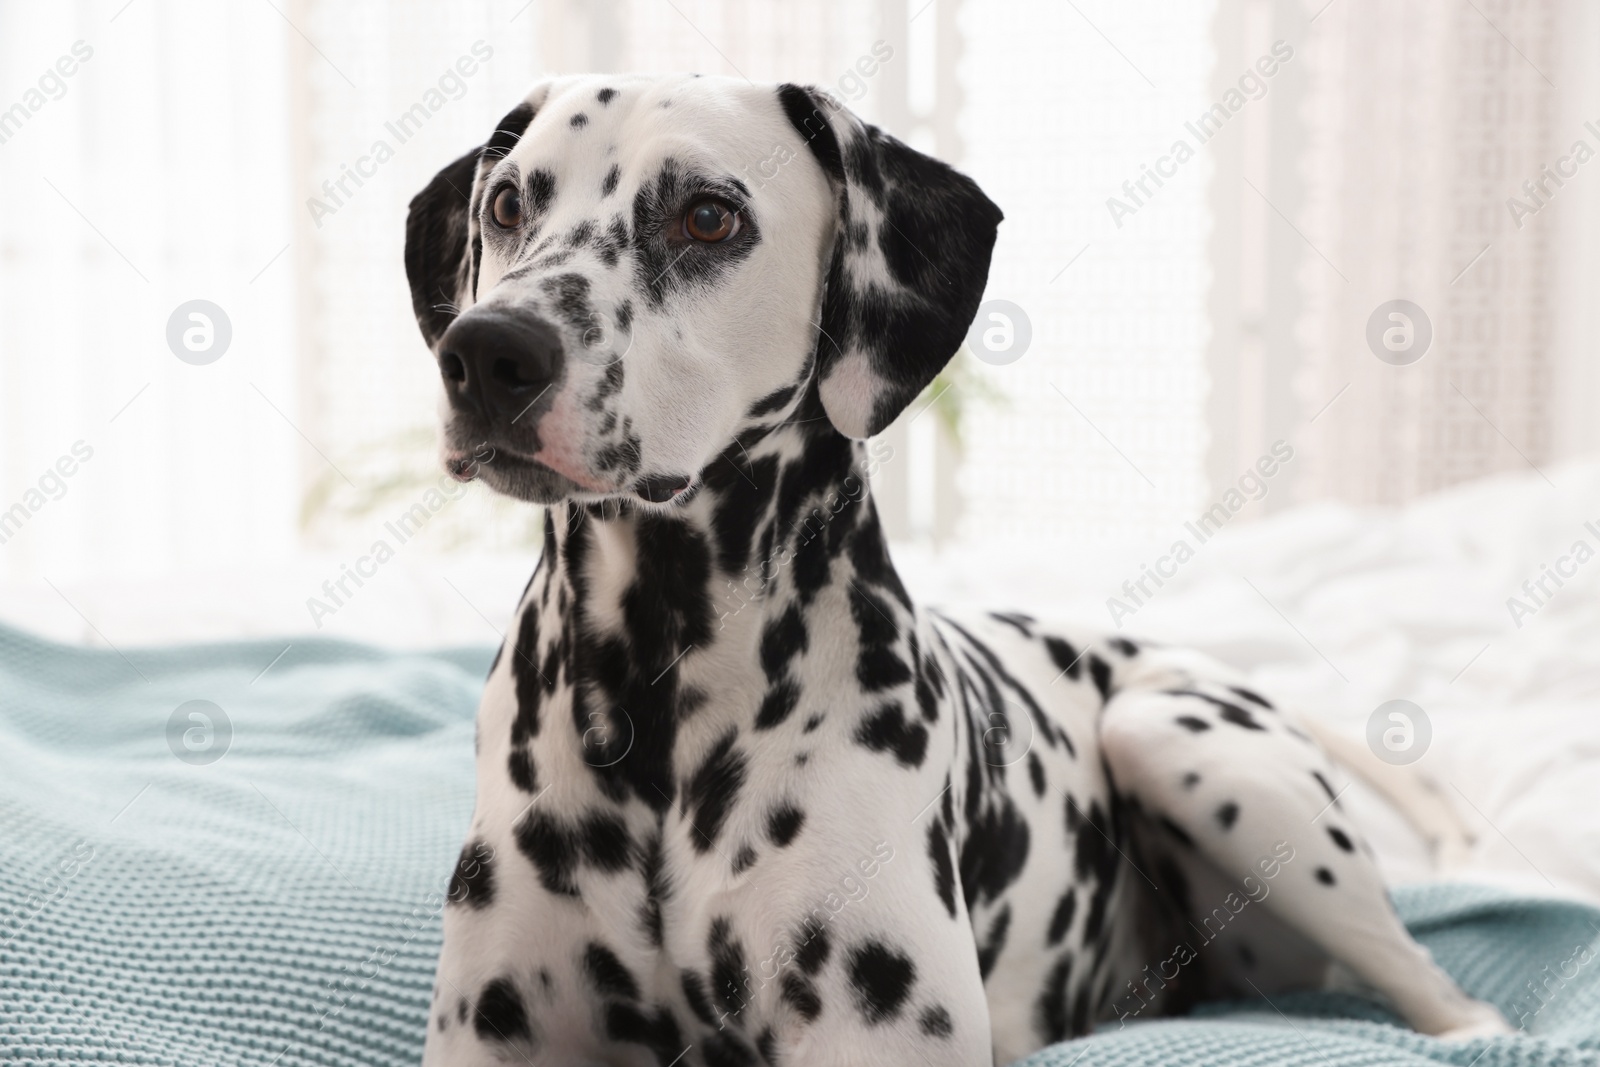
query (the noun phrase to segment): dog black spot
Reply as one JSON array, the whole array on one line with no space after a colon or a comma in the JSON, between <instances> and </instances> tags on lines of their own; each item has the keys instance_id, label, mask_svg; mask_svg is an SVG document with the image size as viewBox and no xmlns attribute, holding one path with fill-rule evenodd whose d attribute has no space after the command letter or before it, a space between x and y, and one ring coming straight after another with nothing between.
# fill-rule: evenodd
<instances>
[{"instance_id":1,"label":"dog black spot","mask_svg":"<svg viewBox=\"0 0 1600 1067\"><path fill-rule=\"evenodd\" d=\"M783 977L780 989L782 1000L787 1004L807 1022L813 1022L822 1012L822 1003L814 984L806 978L789 971Z\"/></svg>"},{"instance_id":2,"label":"dog black spot","mask_svg":"<svg viewBox=\"0 0 1600 1067\"><path fill-rule=\"evenodd\" d=\"M552 299L552 310L570 329L581 332L591 328L596 320L595 312L589 300L591 287L589 279L581 274L567 273L544 278L540 283L540 290Z\"/></svg>"},{"instance_id":3,"label":"dog black spot","mask_svg":"<svg viewBox=\"0 0 1600 1067\"><path fill-rule=\"evenodd\" d=\"M718 564L729 576L745 575L738 587L723 597L723 610L736 613L763 590L759 583L752 592L748 566L754 531L775 489L778 457L767 456L748 464L748 470L740 468L737 457L725 452L720 461L712 464L705 471L706 487L718 494L712 518L712 527L718 550ZM798 651L804 648L804 627L801 623ZM762 581L759 566L756 575L758 583Z\"/></svg>"},{"instance_id":4,"label":"dog black spot","mask_svg":"<svg viewBox=\"0 0 1600 1067\"><path fill-rule=\"evenodd\" d=\"M588 119L586 114L580 112L573 115L569 121L569 126L573 129L580 129L584 127L588 124Z\"/></svg>"},{"instance_id":5,"label":"dog black spot","mask_svg":"<svg viewBox=\"0 0 1600 1067\"><path fill-rule=\"evenodd\" d=\"M596 991L600 996L632 1000L639 999L639 989L634 976L611 950L599 942L590 942L585 951L583 959L584 969Z\"/></svg>"},{"instance_id":6,"label":"dog black spot","mask_svg":"<svg viewBox=\"0 0 1600 1067\"><path fill-rule=\"evenodd\" d=\"M929 732L923 724L907 721L902 706L898 701L883 704L863 719L855 733L855 740L868 749L879 752L892 752L898 762L907 767L920 767L925 759Z\"/></svg>"},{"instance_id":7,"label":"dog black spot","mask_svg":"<svg viewBox=\"0 0 1600 1067\"><path fill-rule=\"evenodd\" d=\"M858 1010L869 1025L876 1025L896 1017L901 1011L915 981L916 971L910 958L877 940L868 940L852 949L848 959L848 974Z\"/></svg>"},{"instance_id":8,"label":"dog black spot","mask_svg":"<svg viewBox=\"0 0 1600 1067\"><path fill-rule=\"evenodd\" d=\"M800 945L795 954L795 962L806 975L815 976L827 962L831 954L831 941L826 929L822 924L813 919L808 919L802 926L800 932Z\"/></svg>"},{"instance_id":9,"label":"dog black spot","mask_svg":"<svg viewBox=\"0 0 1600 1067\"><path fill-rule=\"evenodd\" d=\"M547 212L554 199L556 191L556 179L551 172L541 169L536 169L528 176L526 199L527 213L530 218L535 218Z\"/></svg>"},{"instance_id":10,"label":"dog black spot","mask_svg":"<svg viewBox=\"0 0 1600 1067\"><path fill-rule=\"evenodd\" d=\"M755 1067L757 1054L753 1048L747 1046L742 1039L732 1032L723 1032L714 1035L703 1044L704 1061L707 1067Z\"/></svg>"},{"instance_id":11,"label":"dog black spot","mask_svg":"<svg viewBox=\"0 0 1600 1067\"><path fill-rule=\"evenodd\" d=\"M1336 879L1332 871L1325 867L1318 867L1315 872L1315 876L1318 882L1327 886L1332 886L1336 884Z\"/></svg>"},{"instance_id":12,"label":"dog black spot","mask_svg":"<svg viewBox=\"0 0 1600 1067\"><path fill-rule=\"evenodd\" d=\"M911 670L892 647L899 635L899 628L894 621L887 604L881 598L855 584L851 601L852 614L860 631L860 647L857 668L857 680L866 692L877 692L903 684L912 679Z\"/></svg>"},{"instance_id":13,"label":"dog black spot","mask_svg":"<svg viewBox=\"0 0 1600 1067\"><path fill-rule=\"evenodd\" d=\"M745 756L735 748L737 729L730 729L721 738L690 780L686 792L687 802L693 810L692 822L696 831L692 836L695 849L702 853L710 850L719 836L723 824L746 778L748 765Z\"/></svg>"},{"instance_id":14,"label":"dog black spot","mask_svg":"<svg viewBox=\"0 0 1600 1067\"><path fill-rule=\"evenodd\" d=\"M771 414L780 410L792 400L798 388L792 384L780 388L756 401L746 412L746 417L752 419Z\"/></svg>"},{"instance_id":15,"label":"dog black spot","mask_svg":"<svg viewBox=\"0 0 1600 1067\"><path fill-rule=\"evenodd\" d=\"M1246 710L1238 706L1228 705L1221 710L1220 717L1224 720L1245 729L1262 731L1266 729Z\"/></svg>"},{"instance_id":16,"label":"dog black spot","mask_svg":"<svg viewBox=\"0 0 1600 1067\"><path fill-rule=\"evenodd\" d=\"M448 887L447 898L451 904L465 904L476 910L480 910L492 903L495 893L495 883L493 863L494 851L481 839L468 840L462 850Z\"/></svg>"},{"instance_id":17,"label":"dog black spot","mask_svg":"<svg viewBox=\"0 0 1600 1067\"><path fill-rule=\"evenodd\" d=\"M685 999L696 1018L709 1027L717 1024L717 1019L706 990L704 980L697 972L686 969L680 973L680 981Z\"/></svg>"},{"instance_id":18,"label":"dog black spot","mask_svg":"<svg viewBox=\"0 0 1600 1067\"><path fill-rule=\"evenodd\" d=\"M479 1039L486 1041L505 1042L528 1039L531 1035L526 1009L512 981L506 977L499 977L488 982L479 994L474 1022L474 1030Z\"/></svg>"},{"instance_id":19,"label":"dog black spot","mask_svg":"<svg viewBox=\"0 0 1600 1067\"><path fill-rule=\"evenodd\" d=\"M469 1005L465 996L458 999L457 1010L457 1019L458 1023L463 1024L467 1021L469 1010Z\"/></svg>"},{"instance_id":20,"label":"dog black spot","mask_svg":"<svg viewBox=\"0 0 1600 1067\"><path fill-rule=\"evenodd\" d=\"M1019 876L1026 862L1030 845L1029 827L1009 798L1001 795L995 805L973 819L961 848L959 863L961 884L969 912L978 904L995 901Z\"/></svg>"},{"instance_id":21,"label":"dog black spot","mask_svg":"<svg viewBox=\"0 0 1600 1067\"><path fill-rule=\"evenodd\" d=\"M1268 700L1251 690L1235 686L1230 686L1231 691L1242 698L1268 710L1273 710L1273 706Z\"/></svg>"},{"instance_id":22,"label":"dog black spot","mask_svg":"<svg viewBox=\"0 0 1600 1067\"><path fill-rule=\"evenodd\" d=\"M1239 808L1236 803L1229 801L1220 806L1215 813L1218 823L1226 830L1231 829L1237 820L1239 813Z\"/></svg>"},{"instance_id":23,"label":"dog black spot","mask_svg":"<svg viewBox=\"0 0 1600 1067\"><path fill-rule=\"evenodd\" d=\"M733 936L730 921L724 917L719 917L711 923L707 946L707 954L711 962L712 994L727 1014L737 1015L745 1006L746 986L745 967L742 944Z\"/></svg>"},{"instance_id":24,"label":"dog black spot","mask_svg":"<svg viewBox=\"0 0 1600 1067\"><path fill-rule=\"evenodd\" d=\"M1198 733L1211 729L1211 724L1204 720L1190 715L1183 715L1174 719L1179 725L1192 732Z\"/></svg>"},{"instance_id":25,"label":"dog black spot","mask_svg":"<svg viewBox=\"0 0 1600 1067\"><path fill-rule=\"evenodd\" d=\"M1025 637L1031 638L1033 636L1031 627L1035 620L1026 614L1011 612L990 612L990 617L997 621L1015 628Z\"/></svg>"},{"instance_id":26,"label":"dog black spot","mask_svg":"<svg viewBox=\"0 0 1600 1067\"><path fill-rule=\"evenodd\" d=\"M803 726L803 732L808 733L812 732L818 728L825 719L825 715L821 713L815 713L807 718Z\"/></svg>"},{"instance_id":27,"label":"dog black spot","mask_svg":"<svg viewBox=\"0 0 1600 1067\"><path fill-rule=\"evenodd\" d=\"M928 853L932 866L936 891L952 919L956 917L956 908L953 864L947 835L941 822L933 819L929 824L928 841Z\"/></svg>"},{"instance_id":28,"label":"dog black spot","mask_svg":"<svg viewBox=\"0 0 1600 1067\"><path fill-rule=\"evenodd\" d=\"M787 847L799 832L805 820L805 812L786 803L776 807L769 812L767 827L768 835L772 842L780 847Z\"/></svg>"},{"instance_id":29,"label":"dog black spot","mask_svg":"<svg viewBox=\"0 0 1600 1067\"><path fill-rule=\"evenodd\" d=\"M743 844L731 862L731 870L733 874L738 875L743 873L756 863L758 855L754 848L747 844Z\"/></svg>"},{"instance_id":30,"label":"dog black spot","mask_svg":"<svg viewBox=\"0 0 1600 1067\"><path fill-rule=\"evenodd\" d=\"M570 896L579 895L574 876L582 861L608 872L618 871L628 866L631 859L631 840L622 822L614 816L594 812L575 823L570 823L534 808L528 812L514 830L518 847L539 872L541 883L547 891Z\"/></svg>"},{"instance_id":31,"label":"dog black spot","mask_svg":"<svg viewBox=\"0 0 1600 1067\"><path fill-rule=\"evenodd\" d=\"M594 220L583 220L574 226L568 233L565 239L566 244L574 248L579 248L587 246L595 240L596 229ZM614 365L620 367L620 363Z\"/></svg>"},{"instance_id":32,"label":"dog black spot","mask_svg":"<svg viewBox=\"0 0 1600 1067\"><path fill-rule=\"evenodd\" d=\"M1313 770L1311 774L1323 789L1328 796L1331 802L1337 802L1339 795L1333 788L1329 781L1319 771Z\"/></svg>"},{"instance_id":33,"label":"dog black spot","mask_svg":"<svg viewBox=\"0 0 1600 1067\"><path fill-rule=\"evenodd\" d=\"M791 659L805 651L808 645L808 634L803 615L798 605L792 604L781 616L768 622L763 632L760 649L761 663L769 682L776 682L782 677Z\"/></svg>"},{"instance_id":34,"label":"dog black spot","mask_svg":"<svg viewBox=\"0 0 1600 1067\"><path fill-rule=\"evenodd\" d=\"M630 861L631 841L624 824L612 815L592 814L582 819L579 825L578 839L582 857L591 864L605 871L612 872L621 870L628 866Z\"/></svg>"},{"instance_id":35,"label":"dog black spot","mask_svg":"<svg viewBox=\"0 0 1600 1067\"><path fill-rule=\"evenodd\" d=\"M1053 947L1060 943L1070 928L1076 913L1077 901L1075 888L1068 888L1059 901L1052 915L1047 932L1047 943Z\"/></svg>"},{"instance_id":36,"label":"dog black spot","mask_svg":"<svg viewBox=\"0 0 1600 1067\"><path fill-rule=\"evenodd\" d=\"M793 681L785 680L769 688L756 715L755 726L756 730L768 730L782 724L794 710L800 694L799 688Z\"/></svg>"},{"instance_id":37,"label":"dog black spot","mask_svg":"<svg viewBox=\"0 0 1600 1067\"><path fill-rule=\"evenodd\" d=\"M931 725L938 721L938 706L932 677L923 664L933 662L920 660L913 651L912 660L920 666L916 672L915 697L923 720Z\"/></svg>"},{"instance_id":38,"label":"dog black spot","mask_svg":"<svg viewBox=\"0 0 1600 1067\"><path fill-rule=\"evenodd\" d=\"M657 1062L668 1063L674 1055L681 1055L683 1042L680 1029L671 1012L664 1008L657 1008L653 1017L634 1004L614 1003L607 1007L605 1017L606 1036L612 1041L629 1042L647 1046L653 1051Z\"/></svg>"},{"instance_id":39,"label":"dog black spot","mask_svg":"<svg viewBox=\"0 0 1600 1067\"><path fill-rule=\"evenodd\" d=\"M1346 833L1340 829L1335 827L1329 827L1328 832L1329 836L1340 849L1348 853L1354 852L1354 846L1352 841Z\"/></svg>"},{"instance_id":40,"label":"dog black spot","mask_svg":"<svg viewBox=\"0 0 1600 1067\"><path fill-rule=\"evenodd\" d=\"M942 1006L935 1005L929 1007L922 1012L919 1018L919 1027L924 1035L931 1037L948 1038L953 1032L953 1022L948 1011Z\"/></svg>"},{"instance_id":41,"label":"dog black spot","mask_svg":"<svg viewBox=\"0 0 1600 1067\"><path fill-rule=\"evenodd\" d=\"M1041 798L1045 795L1046 784L1044 766L1036 752L1030 751L1028 755L1028 770L1031 783L1036 796Z\"/></svg>"},{"instance_id":42,"label":"dog black spot","mask_svg":"<svg viewBox=\"0 0 1600 1067\"><path fill-rule=\"evenodd\" d=\"M1091 652L1088 657L1089 672L1103 702L1108 700L1111 694L1111 688L1112 672L1109 664Z\"/></svg>"},{"instance_id":43,"label":"dog black spot","mask_svg":"<svg viewBox=\"0 0 1600 1067\"><path fill-rule=\"evenodd\" d=\"M1197 772L1186 772L1182 780L1182 784L1185 789L1192 789L1200 783L1201 777Z\"/></svg>"},{"instance_id":44,"label":"dog black spot","mask_svg":"<svg viewBox=\"0 0 1600 1067\"><path fill-rule=\"evenodd\" d=\"M525 744L515 744L508 757L508 774L515 785L524 792L537 794L538 788L534 761Z\"/></svg>"},{"instance_id":45,"label":"dog black spot","mask_svg":"<svg viewBox=\"0 0 1600 1067\"><path fill-rule=\"evenodd\" d=\"M596 98L602 106L607 105L616 97L618 91L613 88L606 87L599 90Z\"/></svg>"},{"instance_id":46,"label":"dog black spot","mask_svg":"<svg viewBox=\"0 0 1600 1067\"><path fill-rule=\"evenodd\" d=\"M575 849L569 835L554 817L536 810L530 810L515 829L515 837L519 848L538 871L542 885L548 892L577 896L577 888L572 879L577 865Z\"/></svg>"},{"instance_id":47,"label":"dog black spot","mask_svg":"<svg viewBox=\"0 0 1600 1067\"><path fill-rule=\"evenodd\" d=\"M1076 680L1081 677L1080 655L1069 642L1056 636L1047 636L1044 640L1045 647L1058 672L1065 672L1070 679Z\"/></svg>"},{"instance_id":48,"label":"dog black spot","mask_svg":"<svg viewBox=\"0 0 1600 1067\"><path fill-rule=\"evenodd\" d=\"M545 679L534 664L538 653L538 611L529 609L523 612L515 642L512 674L515 682L517 706L512 728L512 742L515 747L527 739L538 735L541 727L540 711L542 699L546 689Z\"/></svg>"},{"instance_id":49,"label":"dog black spot","mask_svg":"<svg viewBox=\"0 0 1600 1067\"><path fill-rule=\"evenodd\" d=\"M1044 985L1035 1004L1035 1027L1048 1042L1058 1042L1064 1040L1074 1031L1071 1024L1067 1000L1067 989L1072 971L1072 956L1064 953L1047 974Z\"/></svg>"},{"instance_id":50,"label":"dog black spot","mask_svg":"<svg viewBox=\"0 0 1600 1067\"><path fill-rule=\"evenodd\" d=\"M1007 904L1002 907L991 923L986 938L978 945L978 961L981 979L986 980L1005 945L1012 917L1012 908Z\"/></svg>"},{"instance_id":51,"label":"dog black spot","mask_svg":"<svg viewBox=\"0 0 1600 1067\"><path fill-rule=\"evenodd\" d=\"M671 886L665 868L661 835L657 833L651 837L644 850L642 868L646 892L641 908L641 922L651 943L657 947L663 944L662 906L671 897Z\"/></svg>"},{"instance_id":52,"label":"dog black spot","mask_svg":"<svg viewBox=\"0 0 1600 1067\"><path fill-rule=\"evenodd\" d=\"M1135 643L1126 639L1119 637L1111 637L1107 643L1117 651L1126 656L1131 658L1139 654L1140 649Z\"/></svg>"}]
</instances>

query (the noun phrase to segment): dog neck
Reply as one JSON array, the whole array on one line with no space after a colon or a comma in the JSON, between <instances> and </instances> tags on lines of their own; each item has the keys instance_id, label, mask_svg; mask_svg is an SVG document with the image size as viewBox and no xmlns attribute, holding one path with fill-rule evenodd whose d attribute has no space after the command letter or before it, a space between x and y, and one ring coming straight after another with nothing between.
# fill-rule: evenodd
<instances>
[{"instance_id":1,"label":"dog neck","mask_svg":"<svg viewBox=\"0 0 1600 1067\"><path fill-rule=\"evenodd\" d=\"M659 812L675 802L674 756L682 724L693 720L696 737L777 728L793 713L799 690L789 678L790 661L803 652L850 663L862 642L854 626L807 627L807 607L820 596L852 601L847 617L872 608L893 628L890 596L911 607L892 565L868 486L870 473L893 453L842 437L827 421L791 415L789 421L731 446L707 468L691 499L671 507L567 502L547 512L544 554L524 599L511 665L518 678L518 719L538 734L538 706L557 690L570 690L574 730L555 735L578 747L608 794L620 801L630 794Z\"/></svg>"}]
</instances>

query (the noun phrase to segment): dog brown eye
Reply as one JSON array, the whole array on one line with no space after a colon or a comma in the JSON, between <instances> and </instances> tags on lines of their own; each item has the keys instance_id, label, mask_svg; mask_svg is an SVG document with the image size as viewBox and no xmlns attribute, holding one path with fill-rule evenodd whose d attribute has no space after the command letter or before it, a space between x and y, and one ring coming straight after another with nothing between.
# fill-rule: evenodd
<instances>
[{"instance_id":1,"label":"dog brown eye","mask_svg":"<svg viewBox=\"0 0 1600 1067\"><path fill-rule=\"evenodd\" d=\"M501 188L496 194L492 203L491 213L497 225L509 229L519 226L522 221L522 207L520 195L514 186L507 185Z\"/></svg>"},{"instance_id":2,"label":"dog brown eye","mask_svg":"<svg viewBox=\"0 0 1600 1067\"><path fill-rule=\"evenodd\" d=\"M739 216L721 201L706 199L692 204L684 218L684 233L693 240L710 243L725 241L735 234L739 227Z\"/></svg>"}]
</instances>

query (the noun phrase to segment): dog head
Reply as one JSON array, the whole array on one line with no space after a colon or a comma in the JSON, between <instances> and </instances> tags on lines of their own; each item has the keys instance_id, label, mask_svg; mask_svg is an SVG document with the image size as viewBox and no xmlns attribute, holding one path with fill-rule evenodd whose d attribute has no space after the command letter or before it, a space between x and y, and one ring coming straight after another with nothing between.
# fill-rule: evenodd
<instances>
[{"instance_id":1,"label":"dog head","mask_svg":"<svg viewBox=\"0 0 1600 1067\"><path fill-rule=\"evenodd\" d=\"M444 433L445 465L458 478L480 477L499 492L540 503L627 497L663 504L682 497L709 462L733 445L784 421L811 395L839 433L860 439L883 430L956 352L981 298L1000 213L971 180L860 121L824 93L796 86L759 86L727 78L590 76L543 82L501 120L484 145L445 167L409 206L405 259L416 316L441 372L447 402Z\"/></svg>"}]
</instances>

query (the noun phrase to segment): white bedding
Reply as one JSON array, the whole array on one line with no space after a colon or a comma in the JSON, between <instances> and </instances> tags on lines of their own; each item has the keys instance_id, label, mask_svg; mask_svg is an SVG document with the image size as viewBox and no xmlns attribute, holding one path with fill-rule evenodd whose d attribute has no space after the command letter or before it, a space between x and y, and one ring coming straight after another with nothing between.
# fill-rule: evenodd
<instances>
[{"instance_id":1,"label":"white bedding","mask_svg":"<svg viewBox=\"0 0 1600 1067\"><path fill-rule=\"evenodd\" d=\"M1434 739L1417 766L1441 782L1480 837L1468 874L1534 891L1600 896L1600 558L1562 565L1577 572L1539 606L1521 588L1582 540L1600 552L1600 461L1535 473L1500 477L1451 490L1395 511L1362 511L1326 504L1303 507L1258 523L1228 526L1123 626L1125 634L1198 646L1246 671L1258 687L1360 735L1373 708L1392 697L1415 701L1431 719ZM414 647L495 641L534 563L533 556L430 558L396 559L314 632L305 601L340 571L338 559L309 558L259 566L247 572L180 575L144 582L67 584L58 593L42 581L0 588L0 619L61 640L129 645L283 635L285 645L306 633ZM979 547L936 555L909 547L896 552L905 581L923 601L1020 608L1102 629L1111 626L1105 600L1129 573L1111 561L1078 558L1066 567L1057 553L990 555ZM1427 875L1420 843L1377 801L1355 789L1351 796L1383 862L1395 880ZM1515 594L1537 610L1516 625L1506 603Z\"/></svg>"}]
</instances>

